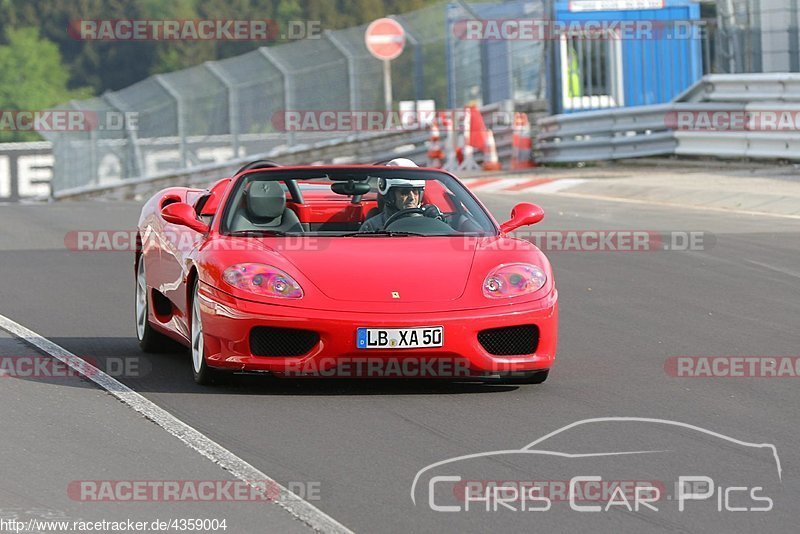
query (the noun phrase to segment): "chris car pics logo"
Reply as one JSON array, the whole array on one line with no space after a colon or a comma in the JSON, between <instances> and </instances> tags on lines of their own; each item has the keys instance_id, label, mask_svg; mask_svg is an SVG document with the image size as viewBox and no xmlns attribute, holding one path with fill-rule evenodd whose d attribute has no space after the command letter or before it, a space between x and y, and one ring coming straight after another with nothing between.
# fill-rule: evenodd
<instances>
[{"instance_id":1,"label":"chris car pics logo","mask_svg":"<svg viewBox=\"0 0 800 534\"><path fill-rule=\"evenodd\" d=\"M474 453L434 462L417 472L412 484L410 496L414 504L438 513L601 513L624 511L654 514L685 514L743 512L771 512L783 489L781 462L774 444L749 442L683 422L661 419L634 417L604 417L578 421L539 438L522 448ZM741 456L758 458L751 465L741 460ZM629 439L640 447L625 447ZM723 455L733 454L729 463ZM596 443L604 443L606 447L596 448Z\"/></svg>"}]
</instances>

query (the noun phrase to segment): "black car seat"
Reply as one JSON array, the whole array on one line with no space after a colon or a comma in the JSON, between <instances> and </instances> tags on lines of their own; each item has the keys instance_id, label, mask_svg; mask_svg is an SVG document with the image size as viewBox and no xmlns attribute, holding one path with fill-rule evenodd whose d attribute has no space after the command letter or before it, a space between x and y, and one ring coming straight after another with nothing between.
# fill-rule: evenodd
<instances>
[{"instance_id":1,"label":"black car seat","mask_svg":"<svg viewBox=\"0 0 800 534\"><path fill-rule=\"evenodd\" d=\"M259 230L274 230L282 232L304 232L296 213L290 209L286 207L286 198L284 190L278 182L272 181L257 181L248 185L245 194L245 204L244 215L241 211L235 216L232 229L236 231Z\"/></svg>"},{"instance_id":2,"label":"black car seat","mask_svg":"<svg viewBox=\"0 0 800 534\"><path fill-rule=\"evenodd\" d=\"M365 217L365 221L383 212L385 203L382 195L378 195L377 202L377 206L369 210Z\"/></svg>"}]
</instances>

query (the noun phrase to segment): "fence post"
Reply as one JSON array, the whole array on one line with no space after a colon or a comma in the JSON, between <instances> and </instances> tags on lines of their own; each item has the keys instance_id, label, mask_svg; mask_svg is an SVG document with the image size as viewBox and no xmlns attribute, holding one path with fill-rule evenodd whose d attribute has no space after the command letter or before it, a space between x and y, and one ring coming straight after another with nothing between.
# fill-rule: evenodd
<instances>
[{"instance_id":1,"label":"fence post","mask_svg":"<svg viewBox=\"0 0 800 534\"><path fill-rule=\"evenodd\" d=\"M447 107L452 110L455 109L456 103L455 53L454 49L451 14L455 10L455 6L449 3L444 6L445 12L445 57L447 85Z\"/></svg>"},{"instance_id":2,"label":"fence post","mask_svg":"<svg viewBox=\"0 0 800 534\"><path fill-rule=\"evenodd\" d=\"M130 146L129 155L127 155L124 167L126 171L127 177L143 176L144 168L144 160L138 140L138 136L135 129L131 128L127 121L125 121L125 132L126 138ZM119 100L114 92L107 91L102 97L109 105L124 115L125 111L125 106L121 105Z\"/></svg>"},{"instance_id":3,"label":"fence post","mask_svg":"<svg viewBox=\"0 0 800 534\"><path fill-rule=\"evenodd\" d=\"M338 38L333 31L325 30L324 35L345 58L348 66L348 79L349 103L351 111L355 111L359 109L360 101L356 90L357 84L357 77L355 65L355 58L350 50L348 50L344 44L340 42Z\"/></svg>"},{"instance_id":4,"label":"fence post","mask_svg":"<svg viewBox=\"0 0 800 534\"><path fill-rule=\"evenodd\" d=\"M489 41L482 39L479 43L480 79L480 93L481 103L492 103L491 86L489 79L490 76L488 66L489 61L488 50L488 45ZM456 0L456 3L471 17L476 20L484 20L468 3L463 0ZM512 84L513 83L509 83L509 90ZM510 73L510 64L509 66L509 75Z\"/></svg>"},{"instance_id":5,"label":"fence post","mask_svg":"<svg viewBox=\"0 0 800 534\"><path fill-rule=\"evenodd\" d=\"M182 168L188 168L187 142L186 138L184 113L185 111L183 101L179 92L169 82L164 75L159 74L152 77L176 102L177 118L177 122L176 126L179 139L179 147L181 163Z\"/></svg>"},{"instance_id":6,"label":"fence post","mask_svg":"<svg viewBox=\"0 0 800 534\"><path fill-rule=\"evenodd\" d=\"M800 19L798 16L798 0L790 0L788 9L787 9L790 21L788 30L789 38L789 68L791 72L796 72L800 71L800 33L798 30L798 24L800 24Z\"/></svg>"},{"instance_id":7,"label":"fence post","mask_svg":"<svg viewBox=\"0 0 800 534\"><path fill-rule=\"evenodd\" d=\"M411 43L413 47L413 56L414 70L413 74L414 80L414 94L417 101L425 99L424 94L424 82L423 59L421 45L419 40L403 22L401 18L391 14L388 18L394 19L404 27L406 37Z\"/></svg>"},{"instance_id":8,"label":"fence post","mask_svg":"<svg viewBox=\"0 0 800 534\"><path fill-rule=\"evenodd\" d=\"M284 86L284 110L287 111L292 110L294 105L294 89L291 76L287 67L279 60L275 56L267 47L259 47L259 52L280 71L283 78ZM287 134L287 139L290 146L295 144L295 136L294 132L290 131Z\"/></svg>"},{"instance_id":9,"label":"fence post","mask_svg":"<svg viewBox=\"0 0 800 534\"><path fill-rule=\"evenodd\" d=\"M240 132L238 111L239 103L239 92L237 87L224 74L217 63L213 61L205 61L204 66L227 88L228 98L228 113L229 123L228 127L232 140L232 146L234 154L234 159L239 157L239 136Z\"/></svg>"},{"instance_id":10,"label":"fence post","mask_svg":"<svg viewBox=\"0 0 800 534\"><path fill-rule=\"evenodd\" d=\"M89 130L89 143L90 177L92 184L99 185L98 165L97 158L97 130L100 126L100 117L98 117L98 124ZM75 110L81 111L79 103L74 99L68 104Z\"/></svg>"}]
</instances>

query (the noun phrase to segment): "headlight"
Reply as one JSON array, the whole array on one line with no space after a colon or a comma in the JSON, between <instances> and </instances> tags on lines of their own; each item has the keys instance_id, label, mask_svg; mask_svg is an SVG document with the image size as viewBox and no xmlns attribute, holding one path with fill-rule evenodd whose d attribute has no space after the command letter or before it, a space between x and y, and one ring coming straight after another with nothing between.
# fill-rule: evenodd
<instances>
[{"instance_id":1,"label":"headlight","mask_svg":"<svg viewBox=\"0 0 800 534\"><path fill-rule=\"evenodd\" d=\"M229 285L238 289L259 295L279 298L298 299L303 297L303 291L298 282L285 272L272 266L255 263L242 263L231 266L224 271L222 278Z\"/></svg>"},{"instance_id":2,"label":"headlight","mask_svg":"<svg viewBox=\"0 0 800 534\"><path fill-rule=\"evenodd\" d=\"M534 292L542 288L548 279L542 269L534 265L521 263L514 263L497 266L486 278L483 285L483 294L488 298L503 298L519 296Z\"/></svg>"}]
</instances>

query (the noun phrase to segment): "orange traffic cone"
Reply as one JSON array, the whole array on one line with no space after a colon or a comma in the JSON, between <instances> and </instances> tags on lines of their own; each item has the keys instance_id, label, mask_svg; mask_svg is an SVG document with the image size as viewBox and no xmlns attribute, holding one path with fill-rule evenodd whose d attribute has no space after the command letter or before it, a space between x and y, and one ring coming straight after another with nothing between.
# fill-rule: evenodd
<instances>
[{"instance_id":1,"label":"orange traffic cone","mask_svg":"<svg viewBox=\"0 0 800 534\"><path fill-rule=\"evenodd\" d=\"M502 166L498 158L494 136L492 131L488 129L487 133L485 157L482 166L482 170L491 171L501 170Z\"/></svg>"},{"instance_id":2,"label":"orange traffic cone","mask_svg":"<svg viewBox=\"0 0 800 534\"><path fill-rule=\"evenodd\" d=\"M532 145L530 125L526 114L517 112L515 116L512 143L512 152L511 169L521 169L535 167L532 157Z\"/></svg>"},{"instance_id":3,"label":"orange traffic cone","mask_svg":"<svg viewBox=\"0 0 800 534\"><path fill-rule=\"evenodd\" d=\"M441 168L444 162L444 153L442 149L440 133L436 118L435 117L430 126L430 136L428 144L427 159L427 167Z\"/></svg>"}]
</instances>

